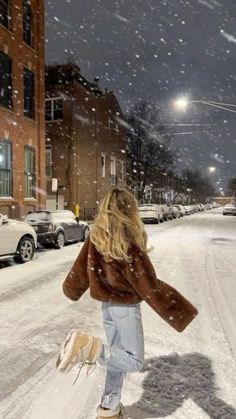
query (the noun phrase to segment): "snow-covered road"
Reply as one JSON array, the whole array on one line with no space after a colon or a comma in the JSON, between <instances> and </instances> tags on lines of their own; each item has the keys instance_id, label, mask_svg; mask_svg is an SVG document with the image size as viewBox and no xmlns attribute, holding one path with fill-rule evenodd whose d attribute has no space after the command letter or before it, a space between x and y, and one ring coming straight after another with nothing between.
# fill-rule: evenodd
<instances>
[{"instance_id":1,"label":"snow-covered road","mask_svg":"<svg viewBox=\"0 0 236 419\"><path fill-rule=\"evenodd\" d=\"M130 418L222 419L236 418L236 288L236 217L223 217L220 210L214 210L159 225L148 225L149 244L155 246L150 256L160 278L176 287L199 309L199 315L181 335L166 324L143 302L142 306L146 349L146 362L142 372L133 374L126 378L123 394L123 403L129 407ZM95 410L101 394L106 370L99 365L92 375L86 378L83 371L75 385L71 386L77 371L73 370L66 376L54 370L58 344L72 327L80 328L104 337L101 321L100 303L92 300L87 292L78 303L71 302L64 297L61 290L61 284L76 256L81 245L75 244L59 250L38 251L33 261L24 265L14 265L0 269L0 328L1 332L0 353L0 418L7 419L96 419Z\"/></svg>"}]
</instances>

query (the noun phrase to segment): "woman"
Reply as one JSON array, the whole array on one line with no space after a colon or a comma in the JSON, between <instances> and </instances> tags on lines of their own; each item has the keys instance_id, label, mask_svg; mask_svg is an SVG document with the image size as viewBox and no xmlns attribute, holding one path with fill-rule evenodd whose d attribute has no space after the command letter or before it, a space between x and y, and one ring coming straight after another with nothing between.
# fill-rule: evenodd
<instances>
[{"instance_id":1,"label":"woman","mask_svg":"<svg viewBox=\"0 0 236 419\"><path fill-rule=\"evenodd\" d=\"M144 361L144 341L140 304L143 299L165 320L178 331L182 331L197 314L197 310L182 296L173 288L157 278L153 267L147 254L147 236L138 212L138 204L131 193L122 189L114 188L105 195L91 232L80 252L73 266L63 284L64 295L73 300L78 300L89 287L91 297L102 302L103 323L107 338L107 344L102 343L101 339L76 330L71 331L62 345L57 362L57 368L62 371L68 371L74 364L79 362L91 365L97 362L107 366L107 372L105 386L100 405L97 410L98 419L110 418L115 419L126 418L126 412L120 401L124 375L128 372L133 372L141 369Z\"/></svg>"}]
</instances>

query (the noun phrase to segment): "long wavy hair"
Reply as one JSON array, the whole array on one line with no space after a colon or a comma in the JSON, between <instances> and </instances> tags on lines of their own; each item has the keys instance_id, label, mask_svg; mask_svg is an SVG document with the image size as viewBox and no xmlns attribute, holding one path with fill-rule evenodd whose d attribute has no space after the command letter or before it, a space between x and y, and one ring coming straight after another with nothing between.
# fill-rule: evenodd
<instances>
[{"instance_id":1,"label":"long wavy hair","mask_svg":"<svg viewBox=\"0 0 236 419\"><path fill-rule=\"evenodd\" d=\"M113 259L130 261L130 258L128 254L129 247L133 244L135 245L143 251L147 252L147 235L144 229L144 226L139 215L137 202L132 193L124 189L114 188L105 195L105 196L100 206L98 214L96 218L90 234L90 240L95 246L98 252L102 254L105 261L109 262Z\"/></svg>"}]
</instances>

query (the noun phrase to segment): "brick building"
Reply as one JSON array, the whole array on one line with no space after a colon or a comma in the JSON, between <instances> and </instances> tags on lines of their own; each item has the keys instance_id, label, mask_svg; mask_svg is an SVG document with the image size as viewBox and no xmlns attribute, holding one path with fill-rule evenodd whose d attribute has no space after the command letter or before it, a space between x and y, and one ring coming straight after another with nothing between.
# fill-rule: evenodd
<instances>
[{"instance_id":1,"label":"brick building","mask_svg":"<svg viewBox=\"0 0 236 419\"><path fill-rule=\"evenodd\" d=\"M44 0L0 0L0 129L0 212L14 218L21 218L27 211L45 206L45 146L44 97Z\"/></svg>"},{"instance_id":2,"label":"brick building","mask_svg":"<svg viewBox=\"0 0 236 419\"><path fill-rule=\"evenodd\" d=\"M121 110L115 95L111 92L102 92L96 80L91 84L80 74L80 70L76 65L66 65L48 66L46 70L46 142L47 204L47 208L55 208L56 202L56 195L51 192L51 178L57 178L59 187L58 208L67 208L74 211L77 204L80 208L80 217L85 218L90 218L96 210L97 204L108 190L113 186L125 187L126 183L125 175L126 169L125 142L125 128L119 123L122 118Z\"/></svg>"}]
</instances>

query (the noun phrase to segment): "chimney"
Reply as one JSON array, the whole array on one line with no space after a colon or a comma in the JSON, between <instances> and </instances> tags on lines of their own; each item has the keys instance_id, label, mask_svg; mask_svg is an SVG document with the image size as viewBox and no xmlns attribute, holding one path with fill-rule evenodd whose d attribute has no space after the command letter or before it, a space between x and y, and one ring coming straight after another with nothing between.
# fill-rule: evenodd
<instances>
[{"instance_id":1,"label":"chimney","mask_svg":"<svg viewBox=\"0 0 236 419\"><path fill-rule=\"evenodd\" d=\"M94 79L94 83L97 88L99 88L99 79L100 81L99 77L95 77Z\"/></svg>"}]
</instances>

